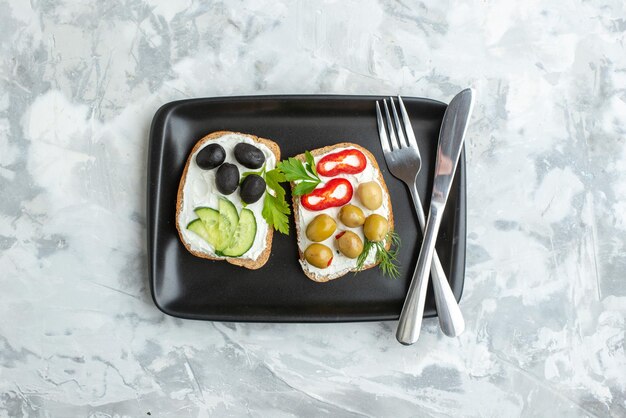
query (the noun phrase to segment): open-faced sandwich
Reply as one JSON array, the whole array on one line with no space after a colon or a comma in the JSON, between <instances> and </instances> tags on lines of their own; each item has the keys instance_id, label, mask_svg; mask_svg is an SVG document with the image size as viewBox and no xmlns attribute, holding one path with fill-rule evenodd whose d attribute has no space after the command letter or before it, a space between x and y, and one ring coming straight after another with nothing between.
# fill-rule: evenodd
<instances>
[{"instance_id":1,"label":"open-faced sandwich","mask_svg":"<svg viewBox=\"0 0 626 418\"><path fill-rule=\"evenodd\" d=\"M187 160L179 185L176 206L176 225L182 244L195 256L215 260L225 260L232 264L252 269L258 269L266 263L270 254L274 229L287 234L289 207L285 201L285 191L278 183L286 179L275 167L280 158L280 149L275 142L251 135L226 131L218 131L210 134L199 140L193 148Z\"/></svg>"},{"instance_id":2,"label":"open-faced sandwich","mask_svg":"<svg viewBox=\"0 0 626 418\"><path fill-rule=\"evenodd\" d=\"M397 277L396 252L390 248L400 242L394 230L393 215L389 193L375 158L367 149L352 143L340 143L335 145L313 150L279 163L279 168L291 183L292 188L294 217L297 231L297 239L301 265L306 276L315 282L324 282L338 278L348 273L363 270L379 265L383 272L392 277Z\"/></svg>"}]
</instances>

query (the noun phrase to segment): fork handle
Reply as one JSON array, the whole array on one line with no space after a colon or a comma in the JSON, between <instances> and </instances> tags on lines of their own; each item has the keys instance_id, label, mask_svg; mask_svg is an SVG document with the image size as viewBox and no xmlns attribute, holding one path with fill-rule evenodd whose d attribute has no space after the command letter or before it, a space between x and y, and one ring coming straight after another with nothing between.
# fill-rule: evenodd
<instances>
[{"instance_id":1,"label":"fork handle","mask_svg":"<svg viewBox=\"0 0 626 418\"><path fill-rule=\"evenodd\" d=\"M445 335L452 337L456 337L464 331L465 325L464 319L458 304L447 279L440 260L435 249L430 270L433 280L433 286L438 317L441 328ZM415 183L410 190L416 212L418 221L423 234L426 222L425 215L421 201Z\"/></svg>"}]
</instances>

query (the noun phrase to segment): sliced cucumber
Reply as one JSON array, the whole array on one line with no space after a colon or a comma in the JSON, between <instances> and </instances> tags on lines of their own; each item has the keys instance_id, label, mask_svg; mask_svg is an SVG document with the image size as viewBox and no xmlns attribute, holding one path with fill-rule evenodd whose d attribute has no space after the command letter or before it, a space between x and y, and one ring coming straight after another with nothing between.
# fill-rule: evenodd
<instances>
[{"instance_id":1,"label":"sliced cucumber","mask_svg":"<svg viewBox=\"0 0 626 418\"><path fill-rule=\"evenodd\" d=\"M222 254L231 257L238 257L246 253L250 249L254 242L257 228L256 221L254 214L251 210L243 208L239 216L239 221L231 242L229 247L222 251Z\"/></svg>"},{"instance_id":2,"label":"sliced cucumber","mask_svg":"<svg viewBox=\"0 0 626 418\"><path fill-rule=\"evenodd\" d=\"M239 221L239 218L236 207L228 200L220 197L218 206L219 210L218 239L215 248L216 252L220 253L224 250L229 247L233 237Z\"/></svg>"},{"instance_id":3,"label":"sliced cucumber","mask_svg":"<svg viewBox=\"0 0 626 418\"><path fill-rule=\"evenodd\" d=\"M256 235L257 226L254 213L249 209L242 209L241 213L238 215L236 207L226 198L219 198L218 210L206 207L200 207L193 210L200 218L191 221L186 228L195 233L214 247L216 254L221 256L238 257L246 253L253 245Z\"/></svg>"},{"instance_id":4,"label":"sliced cucumber","mask_svg":"<svg viewBox=\"0 0 626 418\"><path fill-rule=\"evenodd\" d=\"M206 239L214 248L216 247L219 239L219 212L214 209L206 207L199 207L194 210L203 223L207 231L208 240Z\"/></svg>"},{"instance_id":5,"label":"sliced cucumber","mask_svg":"<svg viewBox=\"0 0 626 418\"><path fill-rule=\"evenodd\" d=\"M204 224L201 219L196 219L192 221L187 225L187 229L193 232L198 235L203 239L208 242L210 242L209 232L207 230Z\"/></svg>"}]
</instances>

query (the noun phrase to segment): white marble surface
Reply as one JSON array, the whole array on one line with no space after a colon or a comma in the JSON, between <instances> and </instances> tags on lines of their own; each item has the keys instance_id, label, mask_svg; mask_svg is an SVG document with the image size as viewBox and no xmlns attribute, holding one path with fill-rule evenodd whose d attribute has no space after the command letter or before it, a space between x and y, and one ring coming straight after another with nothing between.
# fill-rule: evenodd
<instances>
[{"instance_id":1,"label":"white marble surface","mask_svg":"<svg viewBox=\"0 0 626 418\"><path fill-rule=\"evenodd\" d=\"M278 1L217 2L153 0L95 1L0 0L0 415L36 417L185 416L487 416L626 416L625 310L626 306L626 8L621 0L591 1L340 2ZM165 102L180 98L240 94L296 93L405 94L447 100L466 85L475 87L479 97L468 136L468 245L467 276L462 308L467 318L467 332L456 340L444 337L433 320L427 321L419 344L406 348L394 342L394 323L318 325L225 324L177 320L161 314L151 302L147 280L145 218L146 137L154 111Z\"/></svg>"}]
</instances>

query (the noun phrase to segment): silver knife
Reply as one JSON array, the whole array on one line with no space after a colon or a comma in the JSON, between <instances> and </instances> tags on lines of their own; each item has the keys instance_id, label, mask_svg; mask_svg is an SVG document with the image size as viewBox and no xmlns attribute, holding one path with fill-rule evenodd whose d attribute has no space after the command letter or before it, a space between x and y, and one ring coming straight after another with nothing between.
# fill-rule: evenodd
<instances>
[{"instance_id":1,"label":"silver knife","mask_svg":"<svg viewBox=\"0 0 626 418\"><path fill-rule=\"evenodd\" d=\"M425 229L423 241L416 267L407 294L399 320L396 337L399 342L406 345L414 344L419 338L425 303L429 275L435 244L443 213L463 145L464 139L473 105L473 90L469 88L457 94L452 100L445 111L440 132L432 194L429 213Z\"/></svg>"}]
</instances>

